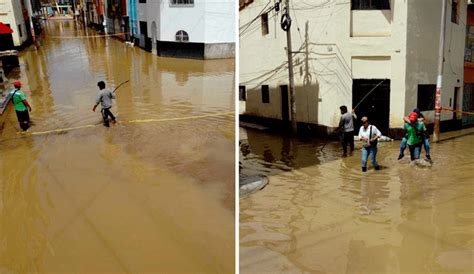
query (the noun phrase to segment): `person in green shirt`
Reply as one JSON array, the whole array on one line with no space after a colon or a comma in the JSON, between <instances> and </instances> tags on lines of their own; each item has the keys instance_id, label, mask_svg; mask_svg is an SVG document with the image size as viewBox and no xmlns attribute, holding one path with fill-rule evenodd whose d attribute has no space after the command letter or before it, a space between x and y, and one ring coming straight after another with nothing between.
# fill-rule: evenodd
<instances>
[{"instance_id":1,"label":"person in green shirt","mask_svg":"<svg viewBox=\"0 0 474 274\"><path fill-rule=\"evenodd\" d=\"M15 109L20 127L23 131L24 133L30 126L30 121L29 114L32 110L30 105L26 99L26 97L22 91L20 90L21 88L22 83L18 81L14 82L14 89L11 93L12 94L11 99Z\"/></svg>"},{"instance_id":2,"label":"person in green shirt","mask_svg":"<svg viewBox=\"0 0 474 274\"><path fill-rule=\"evenodd\" d=\"M409 123L404 123L404 128L407 133L407 142L410 152L410 156L412 161L420 158L421 148L423 140L423 135L426 130L425 124L417 120L418 116L416 112L412 112L409 116Z\"/></svg>"}]
</instances>

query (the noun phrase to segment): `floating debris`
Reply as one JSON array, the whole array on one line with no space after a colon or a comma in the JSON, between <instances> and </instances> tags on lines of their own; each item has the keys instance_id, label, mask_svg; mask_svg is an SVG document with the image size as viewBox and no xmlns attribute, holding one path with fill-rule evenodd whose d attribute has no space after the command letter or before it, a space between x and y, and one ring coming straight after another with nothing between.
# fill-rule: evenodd
<instances>
[{"instance_id":1,"label":"floating debris","mask_svg":"<svg viewBox=\"0 0 474 274\"><path fill-rule=\"evenodd\" d=\"M247 196L260 190L264 188L269 182L269 180L267 176L260 175L262 176L254 176L243 178L241 178L239 184L240 188L239 192L241 198Z\"/></svg>"}]
</instances>

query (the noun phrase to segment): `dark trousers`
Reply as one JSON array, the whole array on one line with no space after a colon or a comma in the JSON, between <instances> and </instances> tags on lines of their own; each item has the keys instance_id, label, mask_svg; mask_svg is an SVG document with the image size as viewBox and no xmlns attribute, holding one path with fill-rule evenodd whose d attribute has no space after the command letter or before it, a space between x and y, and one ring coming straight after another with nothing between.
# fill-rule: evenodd
<instances>
[{"instance_id":1,"label":"dark trousers","mask_svg":"<svg viewBox=\"0 0 474 274\"><path fill-rule=\"evenodd\" d=\"M345 154L347 154L347 144L351 145L350 146L350 152L353 152L354 150L354 131L350 131L348 132L344 132L343 131L341 140L344 153Z\"/></svg>"},{"instance_id":2,"label":"dark trousers","mask_svg":"<svg viewBox=\"0 0 474 274\"><path fill-rule=\"evenodd\" d=\"M105 126L109 126L109 122L108 117L111 116L109 117L113 120L115 120L115 117L110 110L110 108L103 108L101 111L103 118L104 124Z\"/></svg>"},{"instance_id":3,"label":"dark trousers","mask_svg":"<svg viewBox=\"0 0 474 274\"><path fill-rule=\"evenodd\" d=\"M24 110L26 111L16 111L16 113L20 127L23 131L25 131L29 128L30 124L30 121L29 114L28 110Z\"/></svg>"}]
</instances>

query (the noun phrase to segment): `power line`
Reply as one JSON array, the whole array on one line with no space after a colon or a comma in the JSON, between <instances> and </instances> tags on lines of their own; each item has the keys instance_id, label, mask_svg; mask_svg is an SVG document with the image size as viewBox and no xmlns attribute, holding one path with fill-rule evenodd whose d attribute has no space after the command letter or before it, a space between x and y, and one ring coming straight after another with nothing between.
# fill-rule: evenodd
<instances>
[{"instance_id":1,"label":"power line","mask_svg":"<svg viewBox=\"0 0 474 274\"><path fill-rule=\"evenodd\" d=\"M243 32L252 24L263 14L265 10L268 6L270 3L271 5L271 0L270 0L259 13L257 16L250 21L244 24L239 28L239 32L241 33ZM242 31L242 28L246 28L244 29Z\"/></svg>"}]
</instances>

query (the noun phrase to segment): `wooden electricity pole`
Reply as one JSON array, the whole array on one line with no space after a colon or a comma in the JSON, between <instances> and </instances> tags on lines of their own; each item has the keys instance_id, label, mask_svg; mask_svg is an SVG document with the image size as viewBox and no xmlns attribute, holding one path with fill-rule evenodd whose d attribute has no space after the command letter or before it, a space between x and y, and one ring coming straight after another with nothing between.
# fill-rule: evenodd
<instances>
[{"instance_id":1,"label":"wooden electricity pole","mask_svg":"<svg viewBox=\"0 0 474 274\"><path fill-rule=\"evenodd\" d=\"M291 33L291 20L289 8L290 8L289 1L290 0L286 0L286 8L285 12L287 21L288 29L286 30L287 36L287 46L288 64L289 78L290 100L291 118L292 132L295 136L297 133L296 109L295 91L294 82L293 63L292 54L293 54L292 50Z\"/></svg>"},{"instance_id":2,"label":"wooden electricity pole","mask_svg":"<svg viewBox=\"0 0 474 274\"><path fill-rule=\"evenodd\" d=\"M440 31L439 47L438 66L438 73L436 85L435 113L434 127L433 142L439 142L440 124L441 100L442 78L443 71L444 55L445 34L445 30L446 4L446 0L442 0L441 24Z\"/></svg>"}]
</instances>

